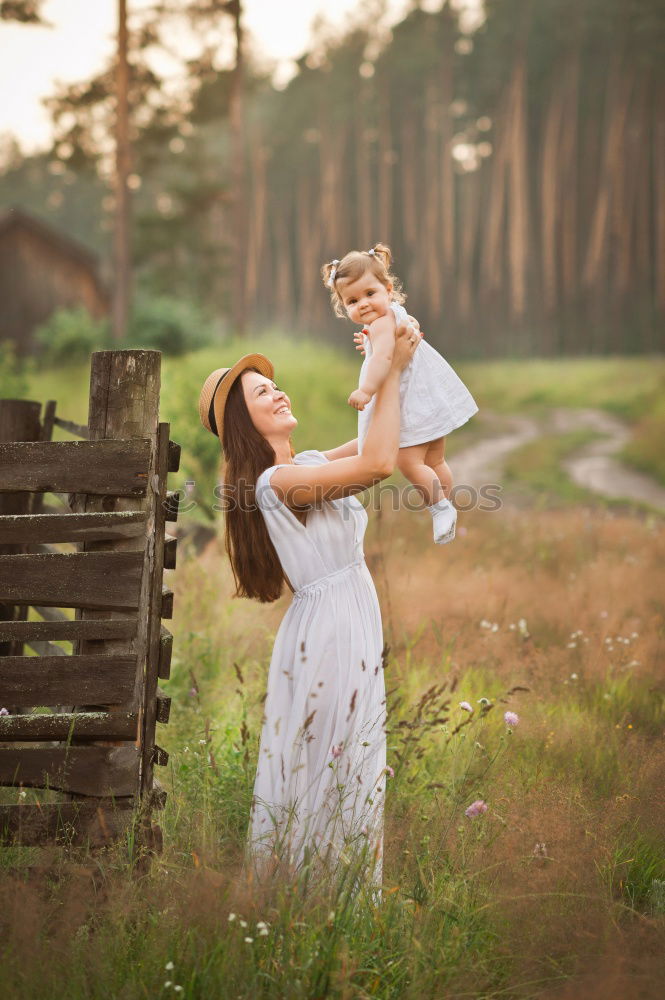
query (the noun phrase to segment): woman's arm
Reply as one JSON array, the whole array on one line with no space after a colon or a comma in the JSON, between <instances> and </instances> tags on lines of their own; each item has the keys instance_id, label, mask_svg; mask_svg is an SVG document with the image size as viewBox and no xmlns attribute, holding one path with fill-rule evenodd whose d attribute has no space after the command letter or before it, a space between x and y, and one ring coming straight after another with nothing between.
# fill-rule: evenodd
<instances>
[{"instance_id":1,"label":"woman's arm","mask_svg":"<svg viewBox=\"0 0 665 1000\"><path fill-rule=\"evenodd\" d=\"M401 372L411 359L420 338L413 343L407 328L405 324L398 328L390 371L377 393L362 455L357 454L339 458L320 466L289 465L278 468L271 477L271 485L281 500L291 507L297 508L358 493L392 474L396 462L399 445L400 414L399 407L399 382Z\"/></svg>"}]
</instances>

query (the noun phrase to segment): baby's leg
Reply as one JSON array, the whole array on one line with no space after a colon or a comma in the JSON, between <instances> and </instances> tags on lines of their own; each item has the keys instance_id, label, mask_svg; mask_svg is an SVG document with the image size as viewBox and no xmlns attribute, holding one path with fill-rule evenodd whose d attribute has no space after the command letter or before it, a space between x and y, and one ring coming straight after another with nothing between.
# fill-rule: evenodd
<instances>
[{"instance_id":1,"label":"baby's leg","mask_svg":"<svg viewBox=\"0 0 665 1000\"><path fill-rule=\"evenodd\" d=\"M425 456L425 461L426 465L433 469L441 485L444 494L446 498L450 497L453 484L452 473L445 459L445 436L428 443L427 450Z\"/></svg>"},{"instance_id":2,"label":"baby's leg","mask_svg":"<svg viewBox=\"0 0 665 1000\"><path fill-rule=\"evenodd\" d=\"M452 489L452 478L450 470L445 460L445 438L442 437L424 445L400 449L398 456L398 467L420 490L426 501L433 520L433 537L436 544L444 544L454 539L457 513L448 496Z\"/></svg>"},{"instance_id":3,"label":"baby's leg","mask_svg":"<svg viewBox=\"0 0 665 1000\"><path fill-rule=\"evenodd\" d=\"M398 453L397 466L403 474L419 491L427 505L431 506L443 497L442 485L438 477L437 471L431 466L426 457L431 444L426 443L409 447L400 448Z\"/></svg>"}]
</instances>

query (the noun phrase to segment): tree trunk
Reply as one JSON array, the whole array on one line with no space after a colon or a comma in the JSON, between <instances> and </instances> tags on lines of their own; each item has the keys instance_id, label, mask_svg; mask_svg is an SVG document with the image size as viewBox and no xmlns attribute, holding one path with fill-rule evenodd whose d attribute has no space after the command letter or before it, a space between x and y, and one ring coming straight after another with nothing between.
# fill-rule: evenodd
<instances>
[{"instance_id":1,"label":"tree trunk","mask_svg":"<svg viewBox=\"0 0 665 1000\"><path fill-rule=\"evenodd\" d=\"M245 284L246 252L247 246L247 216L245 170L244 133L244 55L243 50L242 5L240 0L235 0L230 8L234 16L236 52L229 111L232 151L232 164L231 168L234 228L232 245L233 267L233 313L234 333L242 338L246 335Z\"/></svg>"},{"instance_id":2,"label":"tree trunk","mask_svg":"<svg viewBox=\"0 0 665 1000\"><path fill-rule=\"evenodd\" d=\"M438 322L440 318L441 300L442 261L440 243L440 209L439 186L440 171L439 162L439 117L437 99L437 89L433 80L428 83L426 92L425 115L425 143L424 153L425 167L424 206L420 216L424 222L425 269L426 275L427 307L430 322Z\"/></svg>"},{"instance_id":3,"label":"tree trunk","mask_svg":"<svg viewBox=\"0 0 665 1000\"><path fill-rule=\"evenodd\" d=\"M510 306L513 319L522 319L526 308L526 285L529 226L529 184L527 164L526 95L526 59L522 52L515 68L512 86L509 188L510 194L508 224L510 278Z\"/></svg>"},{"instance_id":4,"label":"tree trunk","mask_svg":"<svg viewBox=\"0 0 665 1000\"><path fill-rule=\"evenodd\" d=\"M245 296L245 315L251 314L256 308L256 299L259 288L263 251L265 240L267 188L266 179L266 171L267 151L262 142L258 124L254 129L251 136L252 208L249 233L246 276L244 292Z\"/></svg>"},{"instance_id":5,"label":"tree trunk","mask_svg":"<svg viewBox=\"0 0 665 1000\"><path fill-rule=\"evenodd\" d=\"M131 208L128 181L130 170L129 115L128 89L129 85L127 14L127 0L118 0L118 25L116 83L116 119L115 196L114 265L114 283L112 309L112 329L114 339L119 345L126 337L131 304L131 267L130 222Z\"/></svg>"}]
</instances>

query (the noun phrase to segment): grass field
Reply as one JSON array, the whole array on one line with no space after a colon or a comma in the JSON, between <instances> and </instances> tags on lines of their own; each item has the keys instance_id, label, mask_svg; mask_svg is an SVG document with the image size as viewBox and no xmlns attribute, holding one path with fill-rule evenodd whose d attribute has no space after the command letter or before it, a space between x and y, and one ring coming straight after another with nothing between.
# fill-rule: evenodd
<instances>
[{"instance_id":1,"label":"grass field","mask_svg":"<svg viewBox=\"0 0 665 1000\"><path fill-rule=\"evenodd\" d=\"M6 849L0 852L0 930L3 994L17 1000L105 1000L109 997L280 998L430 998L606 1000L661 997L665 965L665 695L664 548L662 518L607 507L561 482L558 460L581 440L562 435L544 444L530 463L523 453L514 474L526 494L550 491L565 501L552 509L512 505L460 515L457 540L444 548L432 546L426 515L385 509L371 514L365 551L379 594L390 653L385 669L389 700L388 762L395 772L387 788L383 903L349 897L349 871L342 866L337 880L307 888L302 880L266 889L246 881L242 865L266 675L274 634L289 601L266 606L231 599L230 567L217 540L197 557L183 545L172 581L175 602L171 721L157 735L171 758L159 777L169 793L163 814L164 851L142 878L132 877L128 842L101 852ZM623 407L623 417L639 424L642 405L657 414L660 372L641 361L611 403L619 362L612 361L596 376L575 361L529 373L530 398L515 387L516 365L466 366L463 374L481 404L506 413L548 405ZM332 355L269 345L301 421L296 447L327 447L353 435L353 415L339 406L355 364ZM215 352L166 363L161 412L184 447L188 473L211 477L211 465L192 415L202 378L220 362ZM34 386L37 399L55 393L66 416L84 422L87 387L53 373ZM489 808L471 819L464 810L480 798ZM518 713L519 723L510 729L502 719L506 709ZM326 387L310 388L324 366ZM461 700L475 707L472 716L458 707Z\"/></svg>"}]
</instances>

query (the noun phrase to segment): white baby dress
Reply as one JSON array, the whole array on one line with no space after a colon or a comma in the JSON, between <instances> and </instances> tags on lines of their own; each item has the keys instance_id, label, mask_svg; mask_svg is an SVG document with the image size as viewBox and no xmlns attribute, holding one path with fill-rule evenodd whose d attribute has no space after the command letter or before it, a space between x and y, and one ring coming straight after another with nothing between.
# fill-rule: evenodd
<instances>
[{"instance_id":1,"label":"white baby dress","mask_svg":"<svg viewBox=\"0 0 665 1000\"><path fill-rule=\"evenodd\" d=\"M446 435L463 424L479 410L468 389L449 364L424 338L417 347L412 360L403 371L400 378L400 447L407 447L431 441ZM363 411L358 411L358 449L361 454L376 398L374 395ZM360 372L359 385L362 384L372 352L370 338L365 334L363 341L366 353ZM391 301L391 307L398 325L407 321L408 314L402 305Z\"/></svg>"},{"instance_id":2,"label":"white baby dress","mask_svg":"<svg viewBox=\"0 0 665 1000\"><path fill-rule=\"evenodd\" d=\"M278 465L266 469L256 482L256 497L283 569L295 592L277 633L270 664L248 842L249 852L259 875L273 851L297 869L306 857L335 859L360 847L360 857L371 861L371 881L377 885L382 879L383 809L386 776L385 689L382 656L383 644L380 611L374 584L364 559L363 542L368 517L360 501L352 496L309 508L305 526L279 499L269 482ZM320 451L304 451L294 457L296 464L317 465L328 461Z\"/></svg>"}]
</instances>

